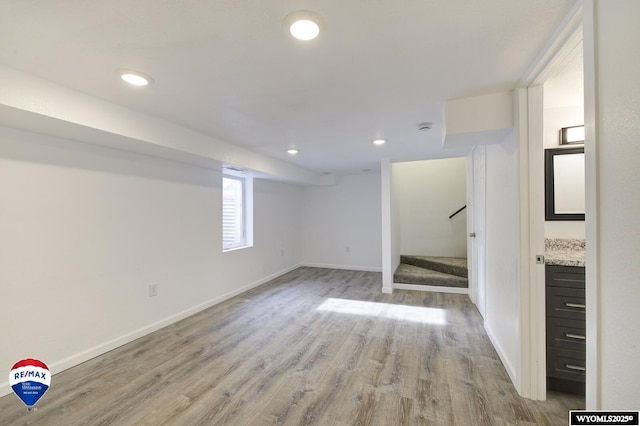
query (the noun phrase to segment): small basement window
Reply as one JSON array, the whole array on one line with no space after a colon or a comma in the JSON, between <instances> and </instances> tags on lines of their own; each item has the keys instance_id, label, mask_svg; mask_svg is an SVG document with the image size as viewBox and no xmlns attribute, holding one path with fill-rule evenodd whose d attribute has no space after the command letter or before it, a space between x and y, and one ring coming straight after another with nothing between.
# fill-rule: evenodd
<instances>
[{"instance_id":1,"label":"small basement window","mask_svg":"<svg viewBox=\"0 0 640 426\"><path fill-rule=\"evenodd\" d=\"M253 246L252 235L252 181L250 178L226 175L222 177L222 233L223 251L226 251Z\"/></svg>"}]
</instances>

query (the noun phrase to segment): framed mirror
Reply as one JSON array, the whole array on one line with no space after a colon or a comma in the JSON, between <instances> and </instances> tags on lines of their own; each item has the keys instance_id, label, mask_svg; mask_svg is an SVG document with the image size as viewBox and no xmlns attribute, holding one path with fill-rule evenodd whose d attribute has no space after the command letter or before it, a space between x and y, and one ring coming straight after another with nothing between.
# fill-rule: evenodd
<instances>
[{"instance_id":1,"label":"framed mirror","mask_svg":"<svg viewBox=\"0 0 640 426\"><path fill-rule=\"evenodd\" d=\"M584 146L574 148L557 148L545 150L545 220L550 221L585 221L585 183L584 174L585 170L584 153Z\"/></svg>"}]
</instances>

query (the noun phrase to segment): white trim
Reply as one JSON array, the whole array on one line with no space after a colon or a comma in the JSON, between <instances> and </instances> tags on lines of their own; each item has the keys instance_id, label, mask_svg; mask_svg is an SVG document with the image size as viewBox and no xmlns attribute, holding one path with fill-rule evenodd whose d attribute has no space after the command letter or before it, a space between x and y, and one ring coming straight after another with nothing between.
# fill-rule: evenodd
<instances>
[{"instance_id":1,"label":"white trim","mask_svg":"<svg viewBox=\"0 0 640 426\"><path fill-rule=\"evenodd\" d=\"M457 294L469 294L468 288L447 287L443 286L437 286L423 285L413 284L393 283L393 289L405 290L409 290L429 292L435 292Z\"/></svg>"},{"instance_id":2,"label":"white trim","mask_svg":"<svg viewBox=\"0 0 640 426\"><path fill-rule=\"evenodd\" d=\"M276 278L294 270L300 267L300 265L295 265L275 273L227 293L168 317L94 347L78 353L59 361L48 364L53 375L61 372L101 355L135 340L181 320L247 291L264 284ZM8 381L0 383L0 397L10 394L12 391Z\"/></svg>"},{"instance_id":3,"label":"white trim","mask_svg":"<svg viewBox=\"0 0 640 426\"><path fill-rule=\"evenodd\" d=\"M544 285L544 266L535 264L535 255L544 251L544 214L539 212L543 207L544 193L542 160L543 152L543 132L541 115L543 96L541 85L566 63L567 57L576 47L582 39L582 2L578 0L529 68L520 81L517 97L518 121L520 128L519 136L520 158L520 235L521 239L520 304L520 387L517 391L523 396L534 399L546 399L545 312ZM526 95L522 92L526 87Z\"/></svg>"},{"instance_id":4,"label":"white trim","mask_svg":"<svg viewBox=\"0 0 640 426\"><path fill-rule=\"evenodd\" d=\"M466 189L467 211L467 254L468 280L469 286L468 291L469 297L473 304L477 306L478 302L477 254L475 250L474 238L469 235L475 232L475 221L476 207L475 202L476 195L474 189L474 181L475 177L474 170L474 154L477 147L473 147L466 158Z\"/></svg>"},{"instance_id":5,"label":"white trim","mask_svg":"<svg viewBox=\"0 0 640 426\"><path fill-rule=\"evenodd\" d=\"M541 84L527 88L528 145L529 203L529 240L529 256L526 260L529 274L528 281L522 288L522 293L528 300L523 303L528 305L528 332L529 340L521 342L523 346L521 356L522 360L529 358L528 378L530 382L530 388L527 392L523 391L530 398L540 400L546 400L546 340L545 265L536 264L535 255L544 255L545 248L544 211L545 198L544 193L544 165L543 160L544 148L543 113L544 109L543 102L544 88Z\"/></svg>"},{"instance_id":6,"label":"white trim","mask_svg":"<svg viewBox=\"0 0 640 426\"><path fill-rule=\"evenodd\" d=\"M543 83L552 75L566 64L566 59L571 51L579 44L582 39L582 2L577 0L572 8L554 32L539 54L535 57L531 64L519 82L518 87L526 87Z\"/></svg>"},{"instance_id":7,"label":"white trim","mask_svg":"<svg viewBox=\"0 0 640 426\"><path fill-rule=\"evenodd\" d=\"M491 331L487 326L486 321L484 328L502 363L510 378L512 383L516 383L516 377L517 379L516 371L513 366L509 361L509 358L505 355L503 350L498 341L493 335Z\"/></svg>"},{"instance_id":8,"label":"white trim","mask_svg":"<svg viewBox=\"0 0 640 426\"><path fill-rule=\"evenodd\" d=\"M537 400L546 400L545 284L545 266L536 263L535 255L544 253L544 208L543 125L542 121L543 107L543 86L537 85L518 89L516 93L516 107L518 111L518 126L520 145L520 236L521 240L520 265L520 295L519 299L520 309L520 385L518 391L522 396Z\"/></svg>"},{"instance_id":9,"label":"white trim","mask_svg":"<svg viewBox=\"0 0 640 426\"><path fill-rule=\"evenodd\" d=\"M241 250L254 247L252 246L254 245L244 245L240 246L237 246L225 249L222 250L223 253L226 253Z\"/></svg>"},{"instance_id":10,"label":"white trim","mask_svg":"<svg viewBox=\"0 0 640 426\"><path fill-rule=\"evenodd\" d=\"M520 283L519 302L521 319L519 324L520 342L520 387L519 392L523 397L531 398L532 392L537 392L537 387L532 387L532 361L531 350L531 331L530 322L531 303L529 299L530 285L530 229L529 176L528 125L528 88L518 88L514 93L518 136L519 140L519 176L520 229Z\"/></svg>"},{"instance_id":11,"label":"white trim","mask_svg":"<svg viewBox=\"0 0 640 426\"><path fill-rule=\"evenodd\" d=\"M588 243L586 247L586 277L585 292L587 309L586 314L586 369L587 367L585 400L586 410L602 409L602 404L599 349L600 342L599 329L600 320L599 302L599 243L598 232L599 228L598 151L598 130L597 126L599 114L598 83L597 65L598 61L598 51L596 41L597 24L595 4L592 0L586 0L584 4L583 32L584 38L584 75L585 153L586 239Z\"/></svg>"},{"instance_id":12,"label":"white trim","mask_svg":"<svg viewBox=\"0 0 640 426\"><path fill-rule=\"evenodd\" d=\"M362 271L369 272L382 272L382 267L372 266L366 266L344 265L329 264L313 263L308 263L304 262L299 266L318 268L346 270Z\"/></svg>"}]
</instances>

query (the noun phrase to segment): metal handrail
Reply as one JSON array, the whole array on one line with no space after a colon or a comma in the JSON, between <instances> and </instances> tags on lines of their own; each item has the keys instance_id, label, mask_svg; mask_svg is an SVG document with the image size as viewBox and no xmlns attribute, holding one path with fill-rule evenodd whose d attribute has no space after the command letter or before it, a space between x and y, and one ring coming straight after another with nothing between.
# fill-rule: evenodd
<instances>
[{"instance_id":1,"label":"metal handrail","mask_svg":"<svg viewBox=\"0 0 640 426\"><path fill-rule=\"evenodd\" d=\"M450 214L449 219L451 219L465 209L466 209L467 205L465 205L459 209L451 215Z\"/></svg>"}]
</instances>

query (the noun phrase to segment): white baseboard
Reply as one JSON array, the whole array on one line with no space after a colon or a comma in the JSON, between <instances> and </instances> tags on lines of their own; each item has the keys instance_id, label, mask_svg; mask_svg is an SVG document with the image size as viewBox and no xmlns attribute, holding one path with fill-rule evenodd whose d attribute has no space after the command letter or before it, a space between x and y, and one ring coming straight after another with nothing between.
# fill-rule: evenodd
<instances>
[{"instance_id":1,"label":"white baseboard","mask_svg":"<svg viewBox=\"0 0 640 426\"><path fill-rule=\"evenodd\" d=\"M437 292L459 294L468 294L468 288L449 287L441 286L435 286L423 285L411 284L393 283L393 289L410 290L422 291L431 292Z\"/></svg>"},{"instance_id":2,"label":"white baseboard","mask_svg":"<svg viewBox=\"0 0 640 426\"><path fill-rule=\"evenodd\" d=\"M497 340L495 338L490 328L487 327L487 323L485 320L484 324L484 328L491 342L499 356L499 357L516 389L519 389L519 383L517 375L515 370L513 366L505 354L504 351Z\"/></svg>"},{"instance_id":3,"label":"white baseboard","mask_svg":"<svg viewBox=\"0 0 640 426\"><path fill-rule=\"evenodd\" d=\"M94 347L73 355L62 360L48 363L48 365L53 375L80 364L130 342L190 316L242 293L266 283L276 278L300 267L300 265L296 265L280 271L237 289L214 298L205 302L156 322ZM8 381L5 381L0 384L0 397L10 394L12 390Z\"/></svg>"},{"instance_id":4,"label":"white baseboard","mask_svg":"<svg viewBox=\"0 0 640 426\"><path fill-rule=\"evenodd\" d=\"M372 272L382 272L382 268L380 267L361 266L347 265L322 264L316 263L302 263L301 266L311 267L332 269L349 270L361 271Z\"/></svg>"}]
</instances>

